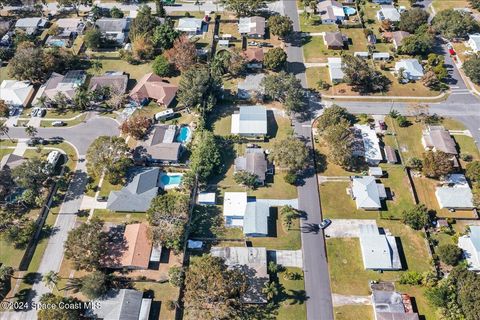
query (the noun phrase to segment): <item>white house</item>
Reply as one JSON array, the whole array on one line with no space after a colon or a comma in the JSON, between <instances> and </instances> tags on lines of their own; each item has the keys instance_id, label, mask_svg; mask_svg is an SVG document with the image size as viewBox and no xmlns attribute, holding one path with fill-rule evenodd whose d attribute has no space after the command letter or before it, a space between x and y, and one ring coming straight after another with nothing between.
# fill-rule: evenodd
<instances>
[{"instance_id":1,"label":"white house","mask_svg":"<svg viewBox=\"0 0 480 320\"><path fill-rule=\"evenodd\" d=\"M386 52L379 52L377 53L373 53L372 55L372 59L375 61L388 61L390 58L390 53Z\"/></svg>"},{"instance_id":2,"label":"white house","mask_svg":"<svg viewBox=\"0 0 480 320\"><path fill-rule=\"evenodd\" d=\"M184 32L191 36L201 33L202 29L203 22L202 19L196 18L180 18L177 27L175 28L176 30Z\"/></svg>"},{"instance_id":3,"label":"white house","mask_svg":"<svg viewBox=\"0 0 480 320\"><path fill-rule=\"evenodd\" d=\"M333 84L342 82L344 77L344 73L342 69L342 58L338 58L334 57L336 58L329 58L327 59L330 79Z\"/></svg>"},{"instance_id":4,"label":"white house","mask_svg":"<svg viewBox=\"0 0 480 320\"><path fill-rule=\"evenodd\" d=\"M388 20L392 22L396 22L400 21L400 12L393 6L382 6L380 10L378 10L376 14L377 18L379 21Z\"/></svg>"},{"instance_id":5,"label":"white house","mask_svg":"<svg viewBox=\"0 0 480 320\"><path fill-rule=\"evenodd\" d=\"M4 80L0 86L0 100L3 100L8 106L24 107L27 105L33 94L34 90L33 86L27 81L8 80Z\"/></svg>"},{"instance_id":6,"label":"white house","mask_svg":"<svg viewBox=\"0 0 480 320\"><path fill-rule=\"evenodd\" d=\"M398 76L401 72L404 80L405 79L407 82L410 81L420 80L424 75L424 71L422 66L418 61L417 59L403 59L395 63L395 71Z\"/></svg>"},{"instance_id":7,"label":"white house","mask_svg":"<svg viewBox=\"0 0 480 320\"><path fill-rule=\"evenodd\" d=\"M435 194L440 208L455 209L472 209L475 207L473 203L473 195L469 185L464 175L462 174L450 174L446 179L443 186L436 188Z\"/></svg>"},{"instance_id":8,"label":"white house","mask_svg":"<svg viewBox=\"0 0 480 320\"><path fill-rule=\"evenodd\" d=\"M468 263L468 269L472 271L480 271L480 226L469 226L470 230L470 234L459 237L458 242L458 246L464 251L464 255Z\"/></svg>"},{"instance_id":9,"label":"white house","mask_svg":"<svg viewBox=\"0 0 480 320\"><path fill-rule=\"evenodd\" d=\"M363 224L359 226L359 237L363 261L364 263L364 268L368 270L398 270L402 269L401 262L397 246L395 237L390 235L380 234L376 224Z\"/></svg>"},{"instance_id":10,"label":"white house","mask_svg":"<svg viewBox=\"0 0 480 320\"><path fill-rule=\"evenodd\" d=\"M32 35L30 34L35 34L37 33L39 29L44 28L45 26L48 22L49 21L40 17L28 17L26 18L21 18L16 21L15 28L18 29L22 30L27 34Z\"/></svg>"},{"instance_id":11,"label":"white house","mask_svg":"<svg viewBox=\"0 0 480 320\"><path fill-rule=\"evenodd\" d=\"M360 177L351 177L352 182L351 187L349 191L353 199L355 200L357 209L372 210L378 210L382 208L381 200L386 198L386 193L384 185L377 183L375 177L371 176L364 176Z\"/></svg>"},{"instance_id":12,"label":"white house","mask_svg":"<svg viewBox=\"0 0 480 320\"><path fill-rule=\"evenodd\" d=\"M334 0L327 0L317 3L317 10L319 13L321 18L322 24L334 24L343 22L345 20L346 16L345 12L342 5L338 2Z\"/></svg>"},{"instance_id":13,"label":"white house","mask_svg":"<svg viewBox=\"0 0 480 320\"><path fill-rule=\"evenodd\" d=\"M238 112L232 115L231 128L231 133L242 136L249 136L253 137L266 135L268 127L267 122L267 109L263 106L258 105L254 106L241 106Z\"/></svg>"},{"instance_id":14,"label":"white house","mask_svg":"<svg viewBox=\"0 0 480 320\"><path fill-rule=\"evenodd\" d=\"M373 3L380 4L392 4L392 0L372 0Z\"/></svg>"},{"instance_id":15,"label":"white house","mask_svg":"<svg viewBox=\"0 0 480 320\"><path fill-rule=\"evenodd\" d=\"M247 210L247 192L225 192L224 196L223 215L227 226L236 227L243 227L244 217Z\"/></svg>"},{"instance_id":16,"label":"white house","mask_svg":"<svg viewBox=\"0 0 480 320\"><path fill-rule=\"evenodd\" d=\"M480 51L480 34L471 34L470 36L469 34L468 46L476 53Z\"/></svg>"},{"instance_id":17,"label":"white house","mask_svg":"<svg viewBox=\"0 0 480 320\"><path fill-rule=\"evenodd\" d=\"M368 125L354 124L354 131L356 139L354 146L353 154L358 157L364 157L366 162L370 165L378 165L383 159L383 157L380 146L380 141L377 135L375 130Z\"/></svg>"}]
</instances>

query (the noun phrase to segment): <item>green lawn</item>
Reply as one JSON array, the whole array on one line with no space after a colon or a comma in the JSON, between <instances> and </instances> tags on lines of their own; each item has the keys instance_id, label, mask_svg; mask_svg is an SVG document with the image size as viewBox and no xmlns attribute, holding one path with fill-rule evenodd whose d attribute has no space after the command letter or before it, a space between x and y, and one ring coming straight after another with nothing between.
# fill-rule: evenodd
<instances>
[{"instance_id":1,"label":"green lawn","mask_svg":"<svg viewBox=\"0 0 480 320\"><path fill-rule=\"evenodd\" d=\"M112 191L116 191L120 190L123 186L121 184L115 185L111 184L107 179L104 179L101 186L99 194L99 196L109 196L110 192Z\"/></svg>"},{"instance_id":2,"label":"green lawn","mask_svg":"<svg viewBox=\"0 0 480 320\"><path fill-rule=\"evenodd\" d=\"M72 120L67 121L63 121L65 122L65 126L63 127L71 127L79 124L85 121L86 115L87 114L84 114ZM43 127L53 127L52 123L54 122L50 120L42 120L40 126Z\"/></svg>"},{"instance_id":3,"label":"green lawn","mask_svg":"<svg viewBox=\"0 0 480 320\"><path fill-rule=\"evenodd\" d=\"M288 268L285 270L292 272L298 273L302 275L302 279L296 280L287 280L283 278L283 272L278 274L278 278L280 283L284 289L282 293L275 298L276 302L280 304L278 311L277 320L294 320L306 319L305 290L303 276L303 271L298 268Z\"/></svg>"},{"instance_id":4,"label":"green lawn","mask_svg":"<svg viewBox=\"0 0 480 320\"><path fill-rule=\"evenodd\" d=\"M7 138L5 139L0 139L0 147L4 147L11 146L15 147L17 145L17 141L18 140L14 139L11 140Z\"/></svg>"},{"instance_id":5,"label":"green lawn","mask_svg":"<svg viewBox=\"0 0 480 320\"><path fill-rule=\"evenodd\" d=\"M335 320L373 320L374 318L373 307L369 305L344 305L346 306L334 307L334 316Z\"/></svg>"},{"instance_id":6,"label":"green lawn","mask_svg":"<svg viewBox=\"0 0 480 320\"><path fill-rule=\"evenodd\" d=\"M146 221L146 214L144 213L119 213L113 212L109 210L99 209L95 209L93 215L94 216L99 218L107 222L118 223L116 224L125 223L129 223L139 221Z\"/></svg>"},{"instance_id":7,"label":"green lawn","mask_svg":"<svg viewBox=\"0 0 480 320\"><path fill-rule=\"evenodd\" d=\"M318 89L317 83L320 79L328 83L330 83L330 79L329 72L327 67L314 67L312 68L307 68L306 71L307 83L308 87L314 89Z\"/></svg>"},{"instance_id":8,"label":"green lawn","mask_svg":"<svg viewBox=\"0 0 480 320\"><path fill-rule=\"evenodd\" d=\"M167 301L178 301L179 289L170 285L169 283L143 282L137 282L134 284L134 288L141 291L151 291L153 294L153 298L150 315L153 317L155 315L159 319L175 319L175 310L168 310L167 305Z\"/></svg>"},{"instance_id":9,"label":"green lawn","mask_svg":"<svg viewBox=\"0 0 480 320\"><path fill-rule=\"evenodd\" d=\"M4 156L8 154L9 154L13 153L14 149L12 148L0 148L0 159Z\"/></svg>"},{"instance_id":10,"label":"green lawn","mask_svg":"<svg viewBox=\"0 0 480 320\"><path fill-rule=\"evenodd\" d=\"M303 46L303 50L304 54L305 62L327 62L327 58L337 56L339 58L344 51L342 50L330 50L325 46L323 36L313 36L305 40L305 44Z\"/></svg>"},{"instance_id":11,"label":"green lawn","mask_svg":"<svg viewBox=\"0 0 480 320\"><path fill-rule=\"evenodd\" d=\"M308 19L305 15L301 14L300 17L300 27L302 32L312 33L316 33L329 31L330 32L334 31L338 31L338 28L336 24L331 25L325 24L321 24L320 18L317 16L312 15L310 19Z\"/></svg>"},{"instance_id":12,"label":"green lawn","mask_svg":"<svg viewBox=\"0 0 480 320\"><path fill-rule=\"evenodd\" d=\"M381 181L385 186L385 188L389 188L394 195L393 199L386 201L387 210L381 212L382 216L387 218L390 217L399 218L402 216L402 212L410 207L414 206L414 201L413 196L410 191L409 186L408 179L401 165L397 165L381 164L381 166L384 171L389 176L386 178L382 178Z\"/></svg>"},{"instance_id":13,"label":"green lawn","mask_svg":"<svg viewBox=\"0 0 480 320\"><path fill-rule=\"evenodd\" d=\"M47 111L47 115L46 113L45 118L65 119L69 119L77 116L81 114L83 112L75 110L71 110L67 109L62 111L55 109L50 109L48 110Z\"/></svg>"},{"instance_id":14,"label":"green lawn","mask_svg":"<svg viewBox=\"0 0 480 320\"><path fill-rule=\"evenodd\" d=\"M291 230L284 230L281 222L281 218L279 216L276 220L271 223L275 222L276 235L269 237L263 237L247 238L246 240L252 241L253 246L258 247L266 247L267 249L288 250L297 250L301 249L301 238L299 225L299 221L297 218L292 225ZM276 218L277 216L270 214L270 219Z\"/></svg>"},{"instance_id":15,"label":"green lawn","mask_svg":"<svg viewBox=\"0 0 480 320\"><path fill-rule=\"evenodd\" d=\"M367 40L363 31L363 29L359 28L351 28L349 29L343 29L341 30L342 34L343 34L349 38L349 51L355 52L358 51L368 51L367 46Z\"/></svg>"},{"instance_id":16,"label":"green lawn","mask_svg":"<svg viewBox=\"0 0 480 320\"><path fill-rule=\"evenodd\" d=\"M455 135L453 136L459 148L460 154L467 154L471 155L474 159L475 160L480 160L480 153L476 144L475 143L473 138L471 137L466 136L462 135Z\"/></svg>"}]
</instances>

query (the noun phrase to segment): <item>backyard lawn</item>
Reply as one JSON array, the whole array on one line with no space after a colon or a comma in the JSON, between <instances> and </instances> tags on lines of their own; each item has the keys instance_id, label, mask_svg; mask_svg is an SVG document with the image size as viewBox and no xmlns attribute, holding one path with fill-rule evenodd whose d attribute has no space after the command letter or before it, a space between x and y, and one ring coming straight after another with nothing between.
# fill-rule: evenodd
<instances>
[{"instance_id":1,"label":"backyard lawn","mask_svg":"<svg viewBox=\"0 0 480 320\"><path fill-rule=\"evenodd\" d=\"M280 307L276 319L281 320L306 319L306 307L305 302L306 298L303 275L303 271L299 268L286 268L286 271L297 273L302 275L302 278L298 280L288 280L284 279L283 274L285 271L277 274L280 283L284 289L280 294L276 296L275 301L280 304Z\"/></svg>"},{"instance_id":2,"label":"backyard lawn","mask_svg":"<svg viewBox=\"0 0 480 320\"><path fill-rule=\"evenodd\" d=\"M134 284L134 288L141 291L148 291L153 294L153 295L150 318L165 319L171 320L175 319L175 310L168 310L167 305L168 301L177 301L179 293L179 289L170 285L169 283L143 282L137 282Z\"/></svg>"},{"instance_id":3,"label":"backyard lawn","mask_svg":"<svg viewBox=\"0 0 480 320\"><path fill-rule=\"evenodd\" d=\"M301 14L300 17L300 28L302 32L310 33L329 32L338 31L338 27L334 24L330 25L326 24L321 24L320 18L314 15L313 14L309 20L306 15Z\"/></svg>"},{"instance_id":4,"label":"backyard lawn","mask_svg":"<svg viewBox=\"0 0 480 320\"><path fill-rule=\"evenodd\" d=\"M369 305L344 305L346 306L334 307L334 316L335 320L374 320L373 307Z\"/></svg>"},{"instance_id":5,"label":"backyard lawn","mask_svg":"<svg viewBox=\"0 0 480 320\"><path fill-rule=\"evenodd\" d=\"M128 223L146 221L146 213L127 213L129 212L121 213L113 212L109 210L103 209L95 209L93 215L95 217L97 217L107 222L110 222L118 224L124 223Z\"/></svg>"},{"instance_id":6,"label":"backyard lawn","mask_svg":"<svg viewBox=\"0 0 480 320\"><path fill-rule=\"evenodd\" d=\"M315 89L319 89L317 83L320 79L330 84L330 80L328 67L313 67L311 68L307 68L306 71L307 84L309 88Z\"/></svg>"},{"instance_id":7,"label":"backyard lawn","mask_svg":"<svg viewBox=\"0 0 480 320\"><path fill-rule=\"evenodd\" d=\"M290 230L285 230L282 225L281 218L278 214L272 214L272 211L278 211L272 208L270 215L269 220L269 231L275 229L271 235L271 237L260 237L246 238L247 241L252 241L253 247L266 247L267 249L288 250L301 250L301 238L299 224L299 219L295 219ZM270 228L273 224L274 228Z\"/></svg>"}]
</instances>

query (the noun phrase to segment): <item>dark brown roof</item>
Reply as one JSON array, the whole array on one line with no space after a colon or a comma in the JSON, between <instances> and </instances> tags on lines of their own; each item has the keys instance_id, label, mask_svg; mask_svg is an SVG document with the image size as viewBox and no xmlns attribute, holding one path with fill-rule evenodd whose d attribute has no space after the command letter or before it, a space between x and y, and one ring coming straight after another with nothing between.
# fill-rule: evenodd
<instances>
[{"instance_id":1,"label":"dark brown roof","mask_svg":"<svg viewBox=\"0 0 480 320\"><path fill-rule=\"evenodd\" d=\"M248 62L258 61L256 62L263 62L264 58L264 52L262 48L247 48L243 53Z\"/></svg>"}]
</instances>

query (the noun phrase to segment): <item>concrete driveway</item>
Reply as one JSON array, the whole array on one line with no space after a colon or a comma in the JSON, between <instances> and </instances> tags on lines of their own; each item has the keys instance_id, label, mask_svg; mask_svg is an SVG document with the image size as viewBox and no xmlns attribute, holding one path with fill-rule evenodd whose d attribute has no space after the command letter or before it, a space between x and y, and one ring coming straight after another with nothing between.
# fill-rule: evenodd
<instances>
[{"instance_id":1,"label":"concrete driveway","mask_svg":"<svg viewBox=\"0 0 480 320\"><path fill-rule=\"evenodd\" d=\"M332 224L325 229L325 236L332 238L359 238L359 225L376 225L376 221L368 219L332 219Z\"/></svg>"}]
</instances>

